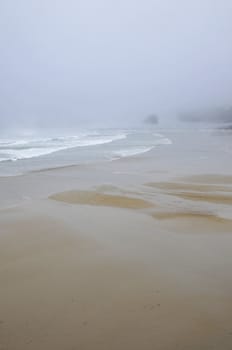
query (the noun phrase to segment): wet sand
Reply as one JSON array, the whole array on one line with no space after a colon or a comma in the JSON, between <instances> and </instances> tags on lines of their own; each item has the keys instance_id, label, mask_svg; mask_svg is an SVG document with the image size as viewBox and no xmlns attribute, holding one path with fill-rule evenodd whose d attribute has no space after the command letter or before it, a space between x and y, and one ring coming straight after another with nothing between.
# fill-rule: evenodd
<instances>
[{"instance_id":1,"label":"wet sand","mask_svg":"<svg viewBox=\"0 0 232 350\"><path fill-rule=\"evenodd\" d=\"M0 344L2 349L20 350L25 349L150 349L209 349L213 347L230 350L232 338L230 303L232 295L230 245L232 241L232 235L224 236L224 242L216 235L204 239L199 235L192 238L187 234L184 238L173 232L171 236L162 224L157 224L147 214L108 207L64 206L62 202L42 201L19 208L10 209L1 213L0 278L1 292Z\"/></svg>"},{"instance_id":2,"label":"wet sand","mask_svg":"<svg viewBox=\"0 0 232 350\"><path fill-rule=\"evenodd\" d=\"M227 184L232 185L232 177L231 175L217 174L194 174L196 175L192 175L181 178L184 180L200 183L215 184Z\"/></svg>"},{"instance_id":3,"label":"wet sand","mask_svg":"<svg viewBox=\"0 0 232 350\"><path fill-rule=\"evenodd\" d=\"M138 166L135 159L127 165L126 161L90 168L72 167L35 173L19 177L0 179L0 186L2 193L0 213L0 350L53 350L106 350L110 349L135 350L177 350L213 349L228 350L232 349L232 281L231 277L232 263L231 253L232 239L232 224L230 196L231 188L228 176L215 175L181 176L160 180L161 172L155 180L155 171L144 168L144 176L133 176L134 166Z\"/></svg>"}]
</instances>

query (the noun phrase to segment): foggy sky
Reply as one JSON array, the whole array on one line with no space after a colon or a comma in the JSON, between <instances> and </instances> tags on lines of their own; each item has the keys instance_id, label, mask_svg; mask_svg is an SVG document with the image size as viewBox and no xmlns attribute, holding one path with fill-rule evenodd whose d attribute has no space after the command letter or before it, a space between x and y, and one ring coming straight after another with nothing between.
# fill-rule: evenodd
<instances>
[{"instance_id":1,"label":"foggy sky","mask_svg":"<svg viewBox=\"0 0 232 350\"><path fill-rule=\"evenodd\" d=\"M157 113L170 120L174 119L177 111L188 108L228 105L232 104L232 0L84 0L0 0L0 129L8 126L35 127L99 124L109 125L124 122L132 123L141 119L152 113Z\"/></svg>"}]
</instances>

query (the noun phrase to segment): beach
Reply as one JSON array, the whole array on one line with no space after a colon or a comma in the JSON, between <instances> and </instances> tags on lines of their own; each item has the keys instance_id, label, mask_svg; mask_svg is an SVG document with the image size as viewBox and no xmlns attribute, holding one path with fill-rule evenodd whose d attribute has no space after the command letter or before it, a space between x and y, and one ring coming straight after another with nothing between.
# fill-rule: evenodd
<instances>
[{"instance_id":1,"label":"beach","mask_svg":"<svg viewBox=\"0 0 232 350\"><path fill-rule=\"evenodd\" d=\"M132 350L211 349L230 350L232 346L232 258L231 254L232 238L232 181L230 143L230 135L217 135L199 132L195 143L195 132L168 132L167 137L172 143L130 156L118 157L108 162L100 160L83 164L65 164L35 169L11 176L5 175L0 178L0 350L44 349L72 350L113 349Z\"/></svg>"}]
</instances>

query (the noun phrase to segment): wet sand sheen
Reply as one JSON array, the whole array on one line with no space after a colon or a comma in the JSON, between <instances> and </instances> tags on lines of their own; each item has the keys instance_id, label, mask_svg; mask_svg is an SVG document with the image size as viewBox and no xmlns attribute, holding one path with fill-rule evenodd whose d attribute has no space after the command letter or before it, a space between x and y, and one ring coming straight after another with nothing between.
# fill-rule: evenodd
<instances>
[{"instance_id":1,"label":"wet sand sheen","mask_svg":"<svg viewBox=\"0 0 232 350\"><path fill-rule=\"evenodd\" d=\"M133 209L143 209L150 208L154 206L152 203L142 199L124 196L119 195L115 195L105 194L94 191L68 191L66 192L58 193L51 196L49 198L54 200L63 202L71 204L92 205L97 206L105 206L122 208Z\"/></svg>"},{"instance_id":2,"label":"wet sand sheen","mask_svg":"<svg viewBox=\"0 0 232 350\"><path fill-rule=\"evenodd\" d=\"M210 264L214 256L209 256L205 262L204 247L199 256L198 246L200 242L177 240L153 240L154 233L148 236L143 234L143 229L147 230L150 226L148 216L141 216L132 211L124 211L113 209L114 215L104 229L114 243L116 238L114 232L109 231L107 227L115 227L123 233L124 239L119 238L116 245L110 246L102 241L101 227L98 215L92 217L91 223L87 227L97 231L97 236L82 234L79 216L84 212L75 210L75 216L70 226L64 223L60 214L67 215L71 208L50 209L49 215L54 215L54 220L46 215L31 216L28 210L19 212L17 217L7 212L1 227L4 233L1 238L0 253L1 308L0 329L0 348L9 350L40 349L48 350L53 349L122 350L156 350L173 349L173 344L179 344L178 349L211 349L213 343L219 348L229 350L230 337L228 325L230 320L230 312L213 316L218 308L228 306L231 297L223 288L223 300L218 298L212 287L214 282L208 275L207 283L197 269L204 263ZM133 241L128 240L128 222L133 222ZM127 254L132 245L136 245L139 249L135 251L135 257ZM91 215L95 208L83 208ZM187 283L195 280L194 288ZM103 215L105 208L97 208Z\"/></svg>"},{"instance_id":3,"label":"wet sand sheen","mask_svg":"<svg viewBox=\"0 0 232 350\"><path fill-rule=\"evenodd\" d=\"M227 184L232 185L232 177L231 175L213 174L198 174L194 175L191 175L182 177L182 180L186 181L199 183L214 184L223 184L221 185Z\"/></svg>"}]
</instances>

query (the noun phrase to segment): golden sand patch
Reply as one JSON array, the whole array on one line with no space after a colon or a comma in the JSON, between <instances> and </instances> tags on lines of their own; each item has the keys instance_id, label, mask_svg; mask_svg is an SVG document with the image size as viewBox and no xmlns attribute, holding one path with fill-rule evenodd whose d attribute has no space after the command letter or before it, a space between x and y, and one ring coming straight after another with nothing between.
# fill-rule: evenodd
<instances>
[{"instance_id":1,"label":"golden sand patch","mask_svg":"<svg viewBox=\"0 0 232 350\"><path fill-rule=\"evenodd\" d=\"M173 195L184 199L196 201L201 201L213 203L229 205L232 205L232 196L230 196L222 194L210 194L206 193L188 192L170 192L167 194L172 195Z\"/></svg>"},{"instance_id":2,"label":"golden sand patch","mask_svg":"<svg viewBox=\"0 0 232 350\"><path fill-rule=\"evenodd\" d=\"M230 192L232 191L232 187L229 187L217 185L199 184L186 183L176 182L155 182L153 183L146 183L146 186L162 189L167 190L176 190L204 192Z\"/></svg>"},{"instance_id":3,"label":"golden sand patch","mask_svg":"<svg viewBox=\"0 0 232 350\"><path fill-rule=\"evenodd\" d=\"M105 194L94 191L68 191L66 192L58 193L51 196L49 198L54 200L72 204L92 205L95 206L103 206L123 208L134 209L143 209L150 208L154 206L151 202L146 201L142 199L124 196L119 195Z\"/></svg>"},{"instance_id":4,"label":"golden sand patch","mask_svg":"<svg viewBox=\"0 0 232 350\"><path fill-rule=\"evenodd\" d=\"M159 182L155 183L150 183L144 184L150 187L166 190L165 191L166 194L179 197L183 199L206 202L230 205L232 204L232 197L231 193L232 191L232 187L219 185L207 184L198 184L175 182Z\"/></svg>"},{"instance_id":5,"label":"golden sand patch","mask_svg":"<svg viewBox=\"0 0 232 350\"><path fill-rule=\"evenodd\" d=\"M232 233L232 220L230 219L220 217L212 213L202 212L186 212L157 212L152 214L152 217L158 220L166 221L172 223L173 223L173 229L177 228L178 229L182 228L190 230L190 232L197 232L195 231L202 232L216 232L220 233L225 232Z\"/></svg>"}]
</instances>

